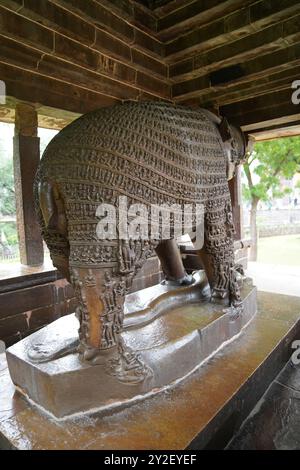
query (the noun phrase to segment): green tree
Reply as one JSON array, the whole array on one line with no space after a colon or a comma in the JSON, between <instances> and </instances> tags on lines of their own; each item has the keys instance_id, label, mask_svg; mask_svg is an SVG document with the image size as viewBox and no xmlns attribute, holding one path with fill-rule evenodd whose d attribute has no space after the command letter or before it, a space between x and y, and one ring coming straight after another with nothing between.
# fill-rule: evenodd
<instances>
[{"instance_id":1,"label":"green tree","mask_svg":"<svg viewBox=\"0 0 300 470\"><path fill-rule=\"evenodd\" d=\"M17 230L16 222L8 221L1 221L1 218L5 220L8 215L8 218L15 218L16 212L14 177L13 164L13 145L14 125L0 122L0 126L0 246L1 242L2 234L4 234L6 240L9 245L14 245L18 243ZM58 131L55 130L39 128L40 144L40 153L42 154L49 142L55 135Z\"/></svg>"},{"instance_id":2,"label":"green tree","mask_svg":"<svg viewBox=\"0 0 300 470\"><path fill-rule=\"evenodd\" d=\"M300 170L300 137L292 137L290 138L284 138L261 142L256 143L253 150L249 155L244 165L244 171L247 183L243 185L243 194L245 199L251 202L250 217L250 230L252 245L250 251L250 261L256 261L257 257L257 209L259 201L266 202L274 198L281 198L290 191L289 188L281 188L281 178L290 179Z\"/></svg>"},{"instance_id":3,"label":"green tree","mask_svg":"<svg viewBox=\"0 0 300 470\"><path fill-rule=\"evenodd\" d=\"M7 217L11 219L15 217L16 210L15 205L15 194L13 170L13 124L0 123L0 222L0 243L2 246L3 240L2 242L3 234L8 245L14 245L18 243L16 223L7 221L3 222L2 219Z\"/></svg>"},{"instance_id":4,"label":"green tree","mask_svg":"<svg viewBox=\"0 0 300 470\"><path fill-rule=\"evenodd\" d=\"M13 173L13 164L12 160L5 160L0 167L0 192L1 196L0 201L0 215L14 215L16 211L15 204L14 176Z\"/></svg>"},{"instance_id":5,"label":"green tree","mask_svg":"<svg viewBox=\"0 0 300 470\"><path fill-rule=\"evenodd\" d=\"M0 167L0 219L6 216L10 216L14 218L16 213L15 200L14 178L13 173L13 164L12 159L1 160ZM14 222L3 222L3 220L0 224L0 241L2 238L2 232L5 236L6 242L10 245L15 245L18 243L16 223Z\"/></svg>"}]
</instances>

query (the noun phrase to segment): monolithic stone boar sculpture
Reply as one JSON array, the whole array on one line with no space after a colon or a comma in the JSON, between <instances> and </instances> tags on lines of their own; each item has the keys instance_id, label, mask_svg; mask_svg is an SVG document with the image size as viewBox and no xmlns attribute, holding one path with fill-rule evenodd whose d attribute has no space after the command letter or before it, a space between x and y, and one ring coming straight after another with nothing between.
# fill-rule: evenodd
<instances>
[{"instance_id":1,"label":"monolithic stone boar sculpture","mask_svg":"<svg viewBox=\"0 0 300 470\"><path fill-rule=\"evenodd\" d=\"M240 131L206 110L187 108L164 103L148 102L128 102L86 114L59 132L45 150L36 176L35 191L39 221L54 264L73 283L78 301L77 313L80 323L80 342L79 353L82 360L96 364L109 358L112 373L119 377L144 377L148 369L132 351L127 350L121 338L124 298L137 271L156 248L159 256L163 256L161 230L154 236L125 239L120 237L120 224L107 239L100 239L96 228L105 213L98 210L100 204L111 204L117 207L121 196L127 196L127 205L140 204L147 208L152 204L159 206L172 205L193 207L202 203L204 210L204 245L199 251L211 288L212 299L223 299L236 308L241 302L234 264L233 237L234 231L228 182L232 166L239 164L245 153L245 139ZM196 221L192 216L192 225L195 230Z\"/></svg>"}]
</instances>

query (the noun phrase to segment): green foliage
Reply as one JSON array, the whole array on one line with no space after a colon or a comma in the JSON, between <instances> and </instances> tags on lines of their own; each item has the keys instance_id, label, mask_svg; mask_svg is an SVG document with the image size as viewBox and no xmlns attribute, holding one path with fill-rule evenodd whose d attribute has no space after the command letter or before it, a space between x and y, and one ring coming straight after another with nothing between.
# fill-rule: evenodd
<instances>
[{"instance_id":1,"label":"green foliage","mask_svg":"<svg viewBox=\"0 0 300 470\"><path fill-rule=\"evenodd\" d=\"M13 166L13 125L5 123L0 123L0 217L4 215L15 215L15 200L14 189Z\"/></svg>"},{"instance_id":2,"label":"green foliage","mask_svg":"<svg viewBox=\"0 0 300 470\"><path fill-rule=\"evenodd\" d=\"M17 227L16 222L6 221L6 216L10 219L15 217L16 211L16 207L14 181L13 160L13 143L14 127L12 124L0 123L0 242L3 233L6 241L9 246L18 245ZM57 131L39 128L40 144L41 155L49 142L57 132Z\"/></svg>"},{"instance_id":3,"label":"green foliage","mask_svg":"<svg viewBox=\"0 0 300 470\"><path fill-rule=\"evenodd\" d=\"M13 171L13 125L10 124L0 123L0 219L8 216L15 217L16 210L15 203L14 176ZM3 233L9 246L17 245L18 241L16 223L14 222L1 222L0 224L0 239Z\"/></svg>"},{"instance_id":4,"label":"green foliage","mask_svg":"<svg viewBox=\"0 0 300 470\"><path fill-rule=\"evenodd\" d=\"M6 239L8 245L10 246L17 245L18 243L18 238L16 224L17 223L11 222L0 223L0 230L4 232Z\"/></svg>"},{"instance_id":5,"label":"green foliage","mask_svg":"<svg viewBox=\"0 0 300 470\"><path fill-rule=\"evenodd\" d=\"M288 188L281 187L281 179L292 179L295 174L300 171L300 137L291 137L256 143L253 150L244 165L244 170L248 184L243 184L243 196L247 201L261 200L265 202L274 198L280 198L292 191Z\"/></svg>"},{"instance_id":6,"label":"green foliage","mask_svg":"<svg viewBox=\"0 0 300 470\"><path fill-rule=\"evenodd\" d=\"M16 211L15 204L14 177L13 174L13 164L12 160L5 160L0 166L0 215L14 215Z\"/></svg>"},{"instance_id":7,"label":"green foliage","mask_svg":"<svg viewBox=\"0 0 300 470\"><path fill-rule=\"evenodd\" d=\"M2 216L15 216L16 211L15 204L14 180L13 173L13 165L12 160L4 160L0 166L0 220ZM17 230L15 222L0 222L0 231L4 233L7 242L10 246L18 244Z\"/></svg>"}]
</instances>

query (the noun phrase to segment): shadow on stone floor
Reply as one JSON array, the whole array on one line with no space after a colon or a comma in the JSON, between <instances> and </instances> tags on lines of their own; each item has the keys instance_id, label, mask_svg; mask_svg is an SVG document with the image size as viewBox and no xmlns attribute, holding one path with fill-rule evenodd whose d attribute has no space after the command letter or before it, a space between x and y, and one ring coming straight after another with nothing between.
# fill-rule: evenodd
<instances>
[{"instance_id":1,"label":"shadow on stone floor","mask_svg":"<svg viewBox=\"0 0 300 470\"><path fill-rule=\"evenodd\" d=\"M300 364L296 365L290 360L270 386L266 392L226 448L232 450L296 450L300 449Z\"/></svg>"}]
</instances>

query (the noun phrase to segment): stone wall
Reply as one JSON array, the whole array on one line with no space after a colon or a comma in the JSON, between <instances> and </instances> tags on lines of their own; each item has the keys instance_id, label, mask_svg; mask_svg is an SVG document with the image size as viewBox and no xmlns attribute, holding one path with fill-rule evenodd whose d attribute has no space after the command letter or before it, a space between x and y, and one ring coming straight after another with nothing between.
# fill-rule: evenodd
<instances>
[{"instance_id":1,"label":"stone wall","mask_svg":"<svg viewBox=\"0 0 300 470\"><path fill-rule=\"evenodd\" d=\"M58 279L52 282L14 290L0 294L0 302L1 306L0 317L0 339L4 341L7 347L11 345L50 322L64 315L74 311L76 304L72 287L65 279Z\"/></svg>"},{"instance_id":2,"label":"stone wall","mask_svg":"<svg viewBox=\"0 0 300 470\"><path fill-rule=\"evenodd\" d=\"M285 235L300 234L300 224L297 224L293 225L283 225L267 226L263 226L259 227L259 238L266 237Z\"/></svg>"},{"instance_id":3,"label":"stone wall","mask_svg":"<svg viewBox=\"0 0 300 470\"><path fill-rule=\"evenodd\" d=\"M282 208L284 209L260 210L257 213L257 221L259 237L265 237L281 235L287 235L300 233L300 208ZM250 234L250 212L244 209L243 214L243 224L245 233Z\"/></svg>"}]
</instances>

